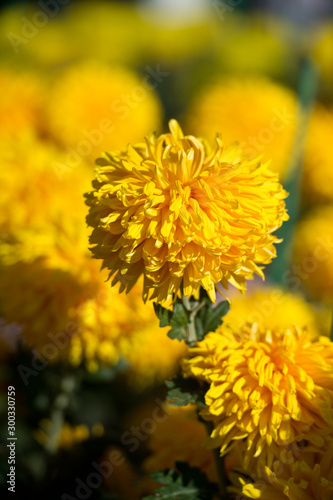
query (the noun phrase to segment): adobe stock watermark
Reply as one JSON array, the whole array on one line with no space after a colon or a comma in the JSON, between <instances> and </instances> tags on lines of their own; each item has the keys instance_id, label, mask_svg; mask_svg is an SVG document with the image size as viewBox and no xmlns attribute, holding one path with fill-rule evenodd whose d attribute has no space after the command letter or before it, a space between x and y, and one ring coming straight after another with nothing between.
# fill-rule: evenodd
<instances>
[{"instance_id":1,"label":"adobe stock watermark","mask_svg":"<svg viewBox=\"0 0 333 500\"><path fill-rule=\"evenodd\" d=\"M60 10L61 6L68 4L71 0L38 0L38 4L41 10L37 10L30 18L23 16L21 18L22 23L20 33L8 32L7 37L15 53L17 54L21 46L26 44L38 34L39 30L47 25L50 19L56 16Z\"/></svg>"},{"instance_id":2,"label":"adobe stock watermark","mask_svg":"<svg viewBox=\"0 0 333 500\"><path fill-rule=\"evenodd\" d=\"M94 148L101 144L105 135L111 135L116 129L117 125L109 115L101 119L97 127L90 130L82 129L82 139L77 143L75 147L66 146L67 156L66 154L65 163L54 161L52 165L57 176L61 180L64 174L70 172L74 169L79 166L83 159L91 154ZM123 121L130 115L132 110L136 108L146 98L149 91L155 88L162 83L164 79L168 77L171 73L161 70L160 63L154 68L149 65L145 67L146 73L142 79L142 83L133 87L128 95L123 93L119 98L114 99L110 107L113 117L117 117L118 121Z\"/></svg>"},{"instance_id":3,"label":"adobe stock watermark","mask_svg":"<svg viewBox=\"0 0 333 500\"><path fill-rule=\"evenodd\" d=\"M108 478L114 473L115 469L123 464L126 460L123 454L118 450L112 450L107 459L97 462L95 461L91 463L92 470L84 479L77 477L73 489L73 494L65 493L61 495L61 500L87 500L95 490L102 486L104 480ZM141 442L145 441L156 431L158 424L163 422L170 416L170 411L159 398L155 399L156 406L152 412L151 417L147 417L143 419L139 426L133 426L122 434L120 438L121 443L126 447L131 454L139 448Z\"/></svg>"}]
</instances>

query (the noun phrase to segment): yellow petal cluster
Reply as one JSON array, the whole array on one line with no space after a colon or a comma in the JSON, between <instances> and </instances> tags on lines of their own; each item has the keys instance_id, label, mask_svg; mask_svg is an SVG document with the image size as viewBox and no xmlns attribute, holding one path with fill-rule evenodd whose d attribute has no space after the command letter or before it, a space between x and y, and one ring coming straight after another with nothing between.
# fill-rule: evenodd
<instances>
[{"instance_id":1,"label":"yellow petal cluster","mask_svg":"<svg viewBox=\"0 0 333 500\"><path fill-rule=\"evenodd\" d=\"M245 322L254 323L258 323L262 326L268 328L282 328L294 323L301 327L307 327L309 331L314 337L319 335L320 333L327 334L328 330L326 323L325 318L319 320L317 310L313 309L301 293L294 293L287 290L269 285L258 286L251 286L245 295L234 294L230 299L232 304L228 314L223 318L224 324L230 325L234 328L241 327ZM283 308L283 316L281 313L281 308Z\"/></svg>"},{"instance_id":2,"label":"yellow petal cluster","mask_svg":"<svg viewBox=\"0 0 333 500\"><path fill-rule=\"evenodd\" d=\"M242 291L246 288L246 279L251 279L254 272L263 277L260 264L268 264L275 255L274 243L279 241L271 234L288 218L283 200L286 195L275 174L270 171L267 163L260 164L259 160L247 161L242 159L237 148L225 149L217 136L215 149L211 150L205 142L192 136L184 136L176 121L170 120L170 132L156 138L153 134L145 142L131 146L126 150L107 153L97 161L98 167L93 191L87 195L87 203L91 208L87 221L94 228L91 238L94 256L103 260L103 264L114 276L112 284L121 283L121 290L130 289L140 275L144 275L144 300L155 299L161 303L170 304L179 293L181 287L185 296L198 295L201 286L207 291L211 299L215 303L216 285L220 283L226 289L230 283Z\"/></svg>"},{"instance_id":3,"label":"yellow petal cluster","mask_svg":"<svg viewBox=\"0 0 333 500\"><path fill-rule=\"evenodd\" d=\"M138 283L128 295L120 294L106 283L107 274L99 271L99 263L84 254L78 254L70 269L70 261L60 259L55 248L48 247L46 256L39 256L28 262L21 260L2 266L0 276L0 300L3 316L7 322L16 321L22 328L21 337L28 348L35 348L49 363L63 359L75 366L83 364L91 371L97 370L99 366L113 366L122 358L127 360L128 366L127 372L130 383L138 388L162 381L171 376L177 371L181 359L186 352L186 346L182 343L172 341L166 334L167 328L160 329L152 305L143 305L141 295L142 283ZM57 232L60 242L62 236L61 232ZM27 240L23 239L22 248ZM69 244L66 250L70 252Z\"/></svg>"},{"instance_id":4,"label":"yellow petal cluster","mask_svg":"<svg viewBox=\"0 0 333 500\"><path fill-rule=\"evenodd\" d=\"M83 194L90 184L91 174L84 162L71 171L65 171L60 178L52 163L57 158L60 163L65 162L64 154L55 146L28 134L9 141L0 138L0 156L1 162L0 177L2 188L0 195L0 233L1 244L0 295L1 313L5 322L19 324L21 339L29 349L35 348L48 362L65 360L76 366L83 364L92 371L101 366L115 365L122 357L129 363L128 374L130 382L141 388L145 385L163 380L174 374L186 349L184 345L168 338L164 329L160 331L153 309L143 304L141 296L142 284L137 285L129 296L120 295L106 283L108 273L100 271L100 263L92 258L88 248L88 231L84 220L86 212Z\"/></svg>"},{"instance_id":5,"label":"yellow petal cluster","mask_svg":"<svg viewBox=\"0 0 333 500\"><path fill-rule=\"evenodd\" d=\"M275 329L259 328L257 324L246 324L236 330L223 325L215 332L209 333L202 342L190 350L190 358L184 361L184 374L209 383L209 388L205 397L207 408L203 413L204 417L213 421L214 429L211 435L214 445L219 446L223 455L234 441L245 439L244 468L248 467L253 457L261 457L258 463L259 468L271 461L270 446L284 446L306 439L311 447L323 450L326 437L332 434L333 412L332 406L333 396L333 345L327 337L320 337L314 341L306 329L302 330L295 326L289 328Z\"/></svg>"},{"instance_id":6,"label":"yellow petal cluster","mask_svg":"<svg viewBox=\"0 0 333 500\"><path fill-rule=\"evenodd\" d=\"M253 77L240 78L230 77L205 87L193 103L189 111L187 120L194 133L212 140L217 132L221 133L224 143L228 146L238 141L245 157L253 159L262 154L264 157L272 160L271 169L282 176L286 173L296 125L296 97L290 89L261 76Z\"/></svg>"},{"instance_id":7,"label":"yellow petal cluster","mask_svg":"<svg viewBox=\"0 0 333 500\"><path fill-rule=\"evenodd\" d=\"M260 474L253 476L249 475L237 476L237 472L230 475L233 485L229 488L231 492L241 494L243 498L269 500L331 500L333 496L333 441L331 441L324 453L302 452L295 457L291 451L281 454L278 460L275 460L271 467L264 467Z\"/></svg>"}]
</instances>

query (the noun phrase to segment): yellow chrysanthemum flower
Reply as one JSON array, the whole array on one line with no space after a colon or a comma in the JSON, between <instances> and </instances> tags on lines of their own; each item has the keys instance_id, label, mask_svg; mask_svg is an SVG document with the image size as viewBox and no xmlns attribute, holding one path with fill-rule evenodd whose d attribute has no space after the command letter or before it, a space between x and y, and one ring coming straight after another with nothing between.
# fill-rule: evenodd
<instances>
[{"instance_id":1,"label":"yellow chrysanthemum flower","mask_svg":"<svg viewBox=\"0 0 333 500\"><path fill-rule=\"evenodd\" d=\"M85 209L83 194L89 187L91 180L91 169L83 162L77 168L67 169L66 156L55 145L39 139L32 133L27 133L15 138L9 138L3 135L0 136L0 183L1 187L0 198L0 233L12 233L34 227L45 228L41 233L41 237L50 223L64 217L64 213L71 213L78 221L85 216ZM80 227L84 227L83 223L79 221ZM66 199L66 207L64 207L64 199Z\"/></svg>"},{"instance_id":2,"label":"yellow chrysanthemum flower","mask_svg":"<svg viewBox=\"0 0 333 500\"><path fill-rule=\"evenodd\" d=\"M122 290L131 288L140 275L144 275L144 301L149 298L168 305L174 300L182 286L184 296L198 295L201 286L205 289L214 303L216 286L219 282L225 289L230 282L242 291L246 288L246 279L251 279L254 273L264 276L258 264L268 264L275 255L274 243L279 241L272 234L287 218L284 201L286 194L278 182L277 175L270 172L267 163L260 165L259 160L242 161L237 148L224 150L220 139L216 138L216 147L213 151L202 141L192 136L184 136L176 121L170 120L171 133L147 138L145 143L129 146L126 151L107 153L97 161L98 165L94 191L88 194L87 202L91 209L87 221L94 229L91 240L94 256L103 259L103 267L110 269L110 276L115 274L112 285L120 281Z\"/></svg>"},{"instance_id":3,"label":"yellow chrysanthemum flower","mask_svg":"<svg viewBox=\"0 0 333 500\"><path fill-rule=\"evenodd\" d=\"M310 121L305 152L303 180L303 194L304 199L307 203L311 203L333 202L333 165L330 144L332 136L333 124L333 112L324 108L318 106L314 111Z\"/></svg>"},{"instance_id":4,"label":"yellow chrysanthemum flower","mask_svg":"<svg viewBox=\"0 0 333 500\"><path fill-rule=\"evenodd\" d=\"M325 302L331 302L333 294L333 228L332 224L333 218L333 205L319 207L312 211L302 220L298 224L295 234L294 240L293 259L294 263L291 269L289 279L293 281L293 286L303 284L306 289L316 298L318 298Z\"/></svg>"},{"instance_id":5,"label":"yellow chrysanthemum flower","mask_svg":"<svg viewBox=\"0 0 333 500\"><path fill-rule=\"evenodd\" d=\"M212 450L207 447L207 432L204 424L198 420L196 406L191 404L184 407L177 407L165 404L165 406L168 416L164 421L159 423L155 431L151 436L148 444L151 454L145 461L143 465L144 470L150 473L157 470L176 469L176 461L186 462L192 467L198 467L201 471L205 473L210 481L217 482L217 476L214 458Z\"/></svg>"},{"instance_id":6,"label":"yellow chrysanthemum flower","mask_svg":"<svg viewBox=\"0 0 333 500\"><path fill-rule=\"evenodd\" d=\"M179 342L173 340L167 336L168 328L160 328L157 322L152 320L150 325L128 338L120 338L120 351L129 364L128 379L131 386L141 389L150 385L155 382L161 383L173 376L178 371L181 361L185 356L187 352L187 347L184 341ZM148 308L151 310L149 304Z\"/></svg>"},{"instance_id":7,"label":"yellow chrysanthemum flower","mask_svg":"<svg viewBox=\"0 0 333 500\"><path fill-rule=\"evenodd\" d=\"M241 329L235 330L223 325L214 333L210 333L194 348L190 350L190 358L184 361L184 374L208 382L210 386L205 397L207 409L203 411L204 417L213 421L215 427L211 435L214 445L219 447L223 455L235 440L246 439L246 449L244 453L244 468L247 468L253 457L261 456L257 466L267 465L268 447L275 445L283 446L306 439L312 446L320 448L324 446L326 434L332 433L333 413L332 405L333 397L333 345L326 336L313 340L311 334L294 326L289 328L275 329L259 328L257 324L245 324Z\"/></svg>"},{"instance_id":8,"label":"yellow chrysanthemum flower","mask_svg":"<svg viewBox=\"0 0 333 500\"><path fill-rule=\"evenodd\" d=\"M119 294L114 288L110 288L105 282L106 274L102 272L98 290L93 297L83 302L77 309L74 317L79 327L71 339L68 356L71 363L75 365L85 362L88 368L93 371L97 369L99 365L106 366L115 364L122 356L129 364L125 374L132 387L141 389L157 382L162 382L176 373L182 359L187 351L184 342L174 342L166 335L168 328L159 328L153 308L142 303L141 294L141 284L136 285L127 296Z\"/></svg>"},{"instance_id":9,"label":"yellow chrysanthemum flower","mask_svg":"<svg viewBox=\"0 0 333 500\"><path fill-rule=\"evenodd\" d=\"M43 86L38 78L29 72L23 72L17 73L5 68L0 68L0 86L1 90L0 101L0 134L9 134L15 137L21 133L37 127L40 120L40 112L42 107L43 97Z\"/></svg>"},{"instance_id":10,"label":"yellow chrysanthemum flower","mask_svg":"<svg viewBox=\"0 0 333 500\"><path fill-rule=\"evenodd\" d=\"M266 286L261 286L251 287L244 296L234 294L231 298L231 305L230 310L224 318L224 324L230 325L234 328L241 327L245 322L254 323L258 323L262 326L268 328L278 328L287 327L291 324L296 324L302 327L307 327L310 333L316 336L321 332L327 332L326 324L322 325L325 321L318 322L317 311L315 311L300 293L293 293L278 287ZM283 308L283 315L281 315L281 308Z\"/></svg>"},{"instance_id":11,"label":"yellow chrysanthemum flower","mask_svg":"<svg viewBox=\"0 0 333 500\"><path fill-rule=\"evenodd\" d=\"M3 261L0 274L0 301L2 313L7 322L15 321L22 326L22 336L28 348L34 348L49 361L66 360L76 367L82 363L92 372L100 366L108 366L116 364L120 358L125 358L129 364L127 374L130 382L138 388L162 381L175 374L186 351L185 343L173 342L166 334L167 328L160 329L152 305L144 305L141 297L142 283L138 283L128 295L120 294L106 282L108 272L100 272L100 263L90 257L88 247L83 215L81 221L64 219L56 224L49 223L46 233L31 231L14 233L15 244L2 245Z\"/></svg>"},{"instance_id":12,"label":"yellow chrysanthemum flower","mask_svg":"<svg viewBox=\"0 0 333 500\"><path fill-rule=\"evenodd\" d=\"M51 162L56 159L62 164L63 156L57 148L28 135L13 141L1 141L0 156L2 164L0 171L2 190L0 196L0 222L1 238L0 307L5 320L18 323L22 328L21 337L29 348L35 348L50 362L63 359L76 366L83 363L91 370L95 370L101 365L106 366L115 365L121 356L130 359L129 376L131 381L141 387L173 375L185 350L184 345L169 339L164 329L160 331L153 309L142 304L141 291L139 284L128 297L121 296L106 283L107 273L100 272L100 263L93 259L88 249L88 232L84 219L86 212L83 195L91 181L89 169L83 164L59 177ZM162 338L163 351L152 342L157 336ZM149 344L149 356L141 359L145 352Z\"/></svg>"},{"instance_id":13,"label":"yellow chrysanthemum flower","mask_svg":"<svg viewBox=\"0 0 333 500\"><path fill-rule=\"evenodd\" d=\"M145 78L140 79L138 75L124 68L112 68L99 62L85 62L67 69L54 80L45 111L46 117L46 125L52 137L65 147L74 158L81 157L93 159L108 147L124 147L131 141L137 141L151 130L159 129L161 117L161 107L152 87L156 82L150 74Z\"/></svg>"},{"instance_id":14,"label":"yellow chrysanthemum flower","mask_svg":"<svg viewBox=\"0 0 333 500\"><path fill-rule=\"evenodd\" d=\"M333 497L333 441L331 441L328 446L325 453L304 453L295 459L290 451L283 456L283 460L279 459L274 462L271 468L265 466L260 476L246 478L246 476L241 477L237 477L237 473L230 475L234 486L230 487L230 492L241 494L243 498L269 500L331 500Z\"/></svg>"},{"instance_id":15,"label":"yellow chrysanthemum flower","mask_svg":"<svg viewBox=\"0 0 333 500\"><path fill-rule=\"evenodd\" d=\"M271 169L284 175L287 167L294 136L296 120L296 97L291 90L264 77L250 77L246 78L228 78L204 88L190 109L187 120L194 133L212 140L217 132L221 133L224 143L228 146L237 140L246 158L253 159L262 154L272 160Z\"/></svg>"}]
</instances>

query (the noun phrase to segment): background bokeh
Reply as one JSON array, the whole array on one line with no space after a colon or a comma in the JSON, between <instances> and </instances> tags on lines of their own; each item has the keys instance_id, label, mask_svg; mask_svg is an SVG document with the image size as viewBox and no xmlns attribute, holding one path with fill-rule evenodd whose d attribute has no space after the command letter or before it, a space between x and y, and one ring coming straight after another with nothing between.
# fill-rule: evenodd
<instances>
[{"instance_id":1,"label":"background bokeh","mask_svg":"<svg viewBox=\"0 0 333 500\"><path fill-rule=\"evenodd\" d=\"M194 408L172 409L165 404L165 380L176 373L187 346L166 336L167 328L160 329L151 304L142 304L140 282L128 295L118 294L89 252L84 196L94 177L94 160L105 150L119 150L149 134L165 132L169 118L179 119L185 133L206 137L211 142L218 132L227 146L238 141L246 157L272 160L271 168L277 171L290 194L287 202L291 218L282 229L278 257L267 271L266 285L254 279L245 298L230 290L233 305L225 321L237 326L243 320L264 322L268 327L282 321L307 326L314 334L330 335L333 282L333 163L331 149L333 136L333 3L328 0L257 0L170 0L114 1L42 0L35 2L0 2L0 353L1 409L0 488L6 493L8 475L7 387L16 387L16 498L55 499L77 498L135 500L152 493L156 485L149 477L150 471L172 467L176 460L186 460L205 471L212 481L216 476L210 452L197 452L204 439L203 425L194 419Z\"/></svg>"}]
</instances>

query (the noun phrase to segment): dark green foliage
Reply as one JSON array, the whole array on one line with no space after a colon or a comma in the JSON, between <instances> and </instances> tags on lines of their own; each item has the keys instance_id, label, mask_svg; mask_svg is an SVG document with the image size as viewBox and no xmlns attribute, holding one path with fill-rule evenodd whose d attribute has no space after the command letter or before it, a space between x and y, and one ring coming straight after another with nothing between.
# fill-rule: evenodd
<instances>
[{"instance_id":1,"label":"dark green foliage","mask_svg":"<svg viewBox=\"0 0 333 500\"><path fill-rule=\"evenodd\" d=\"M211 500L217 491L217 486L213 483L209 482L205 474L195 467L190 467L187 463L181 462L177 462L176 465L177 471L170 470L163 472L159 471L152 473L151 477L164 486L156 490L154 495L147 496L142 500L152 500L157 498L163 500L171 499L178 500Z\"/></svg>"},{"instance_id":2,"label":"dark green foliage","mask_svg":"<svg viewBox=\"0 0 333 500\"><path fill-rule=\"evenodd\" d=\"M202 407L206 407L205 403L204 396L207 390L207 386L200 386L198 382L191 378L184 378L180 375L171 380L166 382L168 388L167 399L168 403L175 406L185 406L190 403L194 403Z\"/></svg>"}]
</instances>

